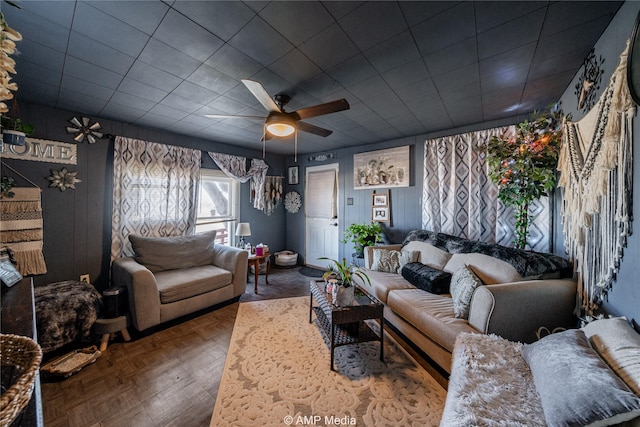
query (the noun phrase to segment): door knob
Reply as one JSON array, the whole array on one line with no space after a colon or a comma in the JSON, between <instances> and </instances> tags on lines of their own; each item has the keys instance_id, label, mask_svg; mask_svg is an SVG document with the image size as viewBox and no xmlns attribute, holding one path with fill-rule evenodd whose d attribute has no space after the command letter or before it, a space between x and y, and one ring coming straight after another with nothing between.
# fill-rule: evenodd
<instances>
[{"instance_id":1,"label":"door knob","mask_svg":"<svg viewBox=\"0 0 640 427\"><path fill-rule=\"evenodd\" d=\"M336 226L337 228L338 224L338 223L336 222L329 225Z\"/></svg>"}]
</instances>

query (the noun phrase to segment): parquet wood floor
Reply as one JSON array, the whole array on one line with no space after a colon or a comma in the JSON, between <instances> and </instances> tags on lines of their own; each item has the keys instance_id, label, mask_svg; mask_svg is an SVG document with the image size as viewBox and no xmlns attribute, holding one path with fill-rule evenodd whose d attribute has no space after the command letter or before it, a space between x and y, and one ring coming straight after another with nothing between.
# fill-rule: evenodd
<instances>
[{"instance_id":1,"label":"parquet wood floor","mask_svg":"<svg viewBox=\"0 0 640 427\"><path fill-rule=\"evenodd\" d=\"M110 343L107 349L97 361L66 380L51 380L44 378L41 387L45 427L84 427L209 426L239 303L230 304L203 311L167 324L147 334L137 334L130 328L133 341L125 342L119 337ZM309 278L298 273L296 269L273 269L269 277L270 286L265 285L263 276L259 279L259 294L253 294L252 275L245 294L239 300L248 301L309 295ZM432 372L433 368L419 356L413 356Z\"/></svg>"}]
</instances>

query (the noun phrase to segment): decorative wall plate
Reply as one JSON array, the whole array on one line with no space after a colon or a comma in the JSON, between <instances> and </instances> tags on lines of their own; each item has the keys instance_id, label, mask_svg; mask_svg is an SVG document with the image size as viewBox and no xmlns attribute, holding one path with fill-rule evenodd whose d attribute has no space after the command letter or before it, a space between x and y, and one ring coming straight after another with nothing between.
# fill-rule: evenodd
<instances>
[{"instance_id":1,"label":"decorative wall plate","mask_svg":"<svg viewBox=\"0 0 640 427\"><path fill-rule=\"evenodd\" d=\"M284 200L285 209L290 213L297 213L302 205L301 198L300 194L295 191L291 191L285 195L285 202Z\"/></svg>"}]
</instances>

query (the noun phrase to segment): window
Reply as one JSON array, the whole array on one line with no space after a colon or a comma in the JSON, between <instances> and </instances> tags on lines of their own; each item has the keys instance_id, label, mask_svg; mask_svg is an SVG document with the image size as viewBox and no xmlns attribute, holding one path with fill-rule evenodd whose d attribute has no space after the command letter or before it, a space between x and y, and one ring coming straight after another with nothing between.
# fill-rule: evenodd
<instances>
[{"instance_id":1,"label":"window","mask_svg":"<svg viewBox=\"0 0 640 427\"><path fill-rule=\"evenodd\" d=\"M239 209L239 202L240 184L219 170L202 169L200 183L198 209L196 224L196 233L214 230L217 230L216 239L216 243L227 245L235 245L235 230Z\"/></svg>"}]
</instances>

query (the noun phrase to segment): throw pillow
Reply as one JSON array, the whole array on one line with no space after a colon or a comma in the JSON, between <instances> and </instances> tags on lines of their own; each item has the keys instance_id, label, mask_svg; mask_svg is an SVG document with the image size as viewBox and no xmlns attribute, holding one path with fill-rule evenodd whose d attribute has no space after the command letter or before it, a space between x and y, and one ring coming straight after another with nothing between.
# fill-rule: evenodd
<instances>
[{"instance_id":1,"label":"throw pillow","mask_svg":"<svg viewBox=\"0 0 640 427\"><path fill-rule=\"evenodd\" d=\"M213 250L216 230L187 236L159 237L145 237L133 235L128 235L133 249L135 261L147 267L150 271L155 272L206 265L212 263L214 255Z\"/></svg>"},{"instance_id":2,"label":"throw pillow","mask_svg":"<svg viewBox=\"0 0 640 427\"><path fill-rule=\"evenodd\" d=\"M579 425L602 426L615 424L630 420L640 415L640 398L634 395L619 377L613 373L590 346L584 331L576 328L550 335L533 344L527 345L521 354L530 368L537 391L540 396L546 421L549 426L562 426Z\"/></svg>"},{"instance_id":3,"label":"throw pillow","mask_svg":"<svg viewBox=\"0 0 640 427\"><path fill-rule=\"evenodd\" d=\"M417 252L409 251L400 251L384 249L373 249L373 260L371 268L373 270L398 274L404 265L410 262L415 262L417 259L419 254Z\"/></svg>"},{"instance_id":4,"label":"throw pillow","mask_svg":"<svg viewBox=\"0 0 640 427\"><path fill-rule=\"evenodd\" d=\"M484 284L473 271L468 266L463 265L452 274L450 286L450 292L452 297L454 308L454 313L456 318L468 319L471 300L475 289Z\"/></svg>"},{"instance_id":5,"label":"throw pillow","mask_svg":"<svg viewBox=\"0 0 640 427\"><path fill-rule=\"evenodd\" d=\"M401 271L402 276L410 283L418 288L434 294L448 294L451 280L451 273L436 269L418 262L413 262L405 264Z\"/></svg>"},{"instance_id":6,"label":"throw pillow","mask_svg":"<svg viewBox=\"0 0 640 427\"><path fill-rule=\"evenodd\" d=\"M582 328L586 335L589 339L593 348L597 351L600 356L609 366L636 394L640 396L640 335L631 326L626 318L618 317L619 318L600 319L589 323Z\"/></svg>"},{"instance_id":7,"label":"throw pillow","mask_svg":"<svg viewBox=\"0 0 640 427\"><path fill-rule=\"evenodd\" d=\"M419 252L419 258L415 260L436 269L442 270L452 256L452 254L426 242L415 240L417 241L411 241L404 245L402 249L406 251L415 251Z\"/></svg>"}]
</instances>

